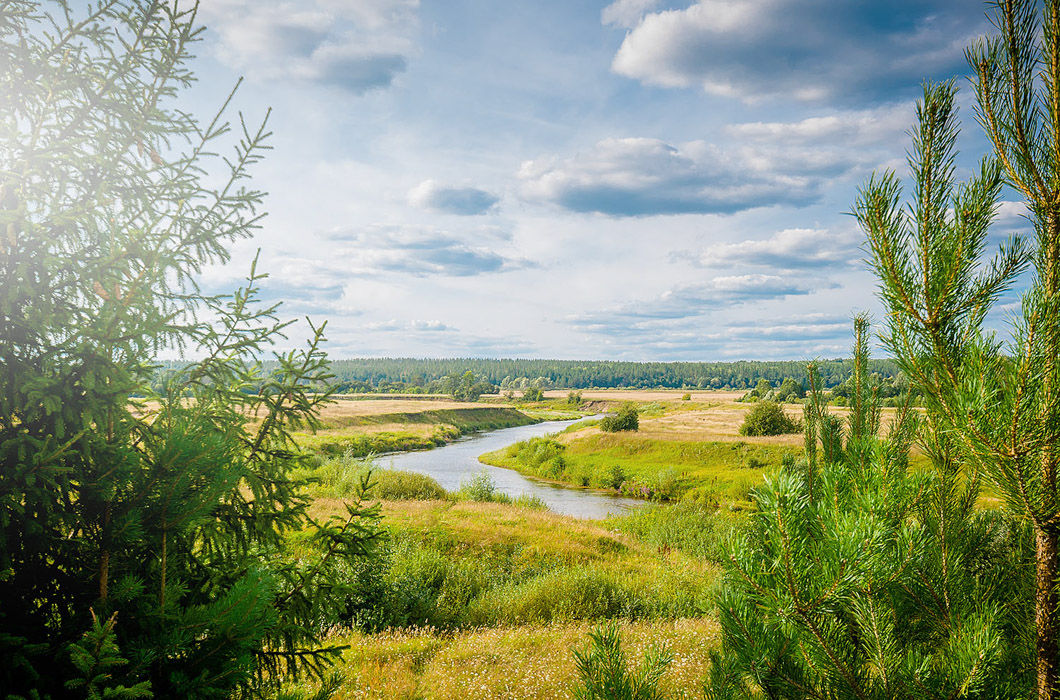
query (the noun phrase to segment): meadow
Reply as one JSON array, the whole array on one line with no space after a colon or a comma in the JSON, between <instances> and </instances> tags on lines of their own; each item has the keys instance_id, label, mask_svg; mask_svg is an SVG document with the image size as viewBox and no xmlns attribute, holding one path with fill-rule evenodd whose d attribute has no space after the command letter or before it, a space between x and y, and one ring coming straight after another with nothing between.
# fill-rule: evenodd
<instances>
[{"instance_id":1,"label":"meadow","mask_svg":"<svg viewBox=\"0 0 1060 700\"><path fill-rule=\"evenodd\" d=\"M631 659L636 659L650 646L664 644L676 657L663 685L673 697L696 697L718 632L711 617L721 541L734 520L694 506L648 507L631 515L600 521L581 520L551 513L536 503L511 500L473 485L449 494L426 476L374 468L371 462L346 456L322 459L313 471L314 518L342 514L346 501L357 497L360 479L370 473L369 499L379 499L382 515L376 556L348 575L357 581L357 592L334 607L342 623L355 629L334 635L328 642L349 645L336 669L344 677L337 698L432 698L569 697L576 677L571 650L585 644L585 634L602 620L619 620Z\"/></svg>"}]
</instances>

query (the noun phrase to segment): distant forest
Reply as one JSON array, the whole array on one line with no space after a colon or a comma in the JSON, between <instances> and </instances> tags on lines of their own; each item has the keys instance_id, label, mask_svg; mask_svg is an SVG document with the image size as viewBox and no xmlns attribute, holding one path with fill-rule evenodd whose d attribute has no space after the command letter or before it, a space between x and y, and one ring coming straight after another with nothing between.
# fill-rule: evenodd
<instances>
[{"instance_id":1,"label":"distant forest","mask_svg":"<svg viewBox=\"0 0 1060 700\"><path fill-rule=\"evenodd\" d=\"M449 359L379 358L332 360L331 369L341 391L395 391L425 387L444 379L469 373L501 388L521 388L531 384L545 388L550 387L578 389L627 387L632 388L722 389L746 390L755 387L761 378L776 386L789 377L805 382L807 361L666 362L636 362L568 360L455 358ZM852 372L852 360L819 360L819 373L826 389L846 382ZM871 361L871 370L884 378L894 377L899 370L891 360Z\"/></svg>"}]
</instances>

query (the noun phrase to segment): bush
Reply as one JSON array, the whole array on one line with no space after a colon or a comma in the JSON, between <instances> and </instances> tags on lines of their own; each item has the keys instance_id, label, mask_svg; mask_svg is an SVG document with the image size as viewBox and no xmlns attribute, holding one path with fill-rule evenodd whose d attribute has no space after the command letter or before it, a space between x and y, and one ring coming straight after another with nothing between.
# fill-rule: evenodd
<instances>
[{"instance_id":1,"label":"bush","mask_svg":"<svg viewBox=\"0 0 1060 700\"><path fill-rule=\"evenodd\" d=\"M636 431L639 429L639 414L636 404L632 402L625 402L616 413L606 416L601 420L600 425L601 429L605 432Z\"/></svg>"},{"instance_id":2,"label":"bush","mask_svg":"<svg viewBox=\"0 0 1060 700\"><path fill-rule=\"evenodd\" d=\"M457 495L464 499L479 502L490 502L511 503L512 498L501 492L497 491L495 482L488 472L484 470L471 477L468 481L462 482Z\"/></svg>"},{"instance_id":3,"label":"bush","mask_svg":"<svg viewBox=\"0 0 1060 700\"><path fill-rule=\"evenodd\" d=\"M748 413L739 429L739 434L747 436L765 436L786 434L800 432L802 428L800 422L789 417L777 402L763 400L757 402Z\"/></svg>"}]
</instances>

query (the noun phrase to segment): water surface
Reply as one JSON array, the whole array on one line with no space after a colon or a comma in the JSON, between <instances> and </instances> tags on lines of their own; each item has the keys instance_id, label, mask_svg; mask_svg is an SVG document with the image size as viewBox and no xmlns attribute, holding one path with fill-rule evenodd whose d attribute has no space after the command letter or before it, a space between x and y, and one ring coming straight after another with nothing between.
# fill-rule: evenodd
<instances>
[{"instance_id":1,"label":"water surface","mask_svg":"<svg viewBox=\"0 0 1060 700\"><path fill-rule=\"evenodd\" d=\"M446 490L455 491L464 482L483 470L490 474L500 491L510 496L531 495L539 497L554 512L581 518L598 519L610 514L619 514L644 503L634 499L619 497L582 489L568 488L530 479L512 470L485 465L477 460L480 455L505 447L516 442L557 432L576 421L549 421L541 423L478 433L432 450L385 455L376 460L380 466L426 474L432 477Z\"/></svg>"}]
</instances>

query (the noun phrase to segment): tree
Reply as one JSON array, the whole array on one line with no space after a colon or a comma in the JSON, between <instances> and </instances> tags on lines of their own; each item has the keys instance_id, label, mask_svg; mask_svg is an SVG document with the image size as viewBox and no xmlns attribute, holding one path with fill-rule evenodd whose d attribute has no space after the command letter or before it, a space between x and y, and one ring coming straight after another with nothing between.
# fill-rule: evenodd
<instances>
[{"instance_id":1,"label":"tree","mask_svg":"<svg viewBox=\"0 0 1060 700\"><path fill-rule=\"evenodd\" d=\"M1036 687L1038 699L1060 698L1060 598L1055 587L1060 569L1060 496L1057 479L1060 444L1060 198L1060 45L1060 1L1044 1L1041 17L1034 0L1008 0L994 4L993 22L999 35L977 42L967 53L976 75L978 118L994 146L995 158L985 160L977 178L953 192L953 144L957 132L949 90L924 110L917 135L916 202L909 216L902 213L898 181L891 173L870 181L855 210L868 236L890 321L885 341L912 385L923 394L926 407L945 422L969 468L988 477L1012 513L1032 524L1035 535L1035 591ZM1024 196L1035 232L1034 247L1010 240L985 268L980 261L1003 183ZM1007 343L986 330L986 318L1002 293L1010 287L1029 260L1033 274Z\"/></svg>"},{"instance_id":2,"label":"tree","mask_svg":"<svg viewBox=\"0 0 1060 700\"><path fill-rule=\"evenodd\" d=\"M805 388L802 383L790 377L786 377L777 390L774 397L776 401L781 402L796 400L805 398L806 393Z\"/></svg>"},{"instance_id":3,"label":"tree","mask_svg":"<svg viewBox=\"0 0 1060 700\"><path fill-rule=\"evenodd\" d=\"M637 406L635 402L624 402L614 414L608 415L603 418L600 423L601 430L605 432L636 431L639 430L639 414Z\"/></svg>"},{"instance_id":4,"label":"tree","mask_svg":"<svg viewBox=\"0 0 1060 700\"><path fill-rule=\"evenodd\" d=\"M790 460L751 495L755 505L748 525L735 533L725 547L729 557L718 599L723 653L714 657L707 693L710 698L1023 698L1032 685L1029 592L1032 582L1026 565L1030 556L1026 529L994 512L976 510L979 481L964 474L947 431L929 418L923 424L907 406L900 410L886 438L879 437L880 408L867 376L868 322L857 318L853 394L846 426L828 411L813 365L809 369L811 392L806 408L805 452L801 460ZM932 467L928 470L909 471L910 444L918 437Z\"/></svg>"},{"instance_id":5,"label":"tree","mask_svg":"<svg viewBox=\"0 0 1060 700\"><path fill-rule=\"evenodd\" d=\"M145 681L161 696L198 697L251 689L286 672L317 671L338 651L320 642L348 585L343 569L370 549L374 511L355 504L338 521L316 522L310 516L303 482L292 474L303 459L290 430L314 425L330 379L320 326L304 349L276 355L267 372L259 359L285 327L274 307L257 303L262 276L253 265L246 284L231 296L204 296L194 282L203 265L228 261L227 245L258 226L262 193L245 186L251 168L267 146L268 130L242 121L227 159L212 156L231 132L223 112L203 126L180 109L176 98L194 80L186 64L199 33L192 4L103 0L75 8L61 1L45 9L32 2L7 2L0 12L0 290L0 654L0 688L17 695L62 696L64 679L92 671L85 688L99 687L94 659L108 668L107 688L142 689ZM202 358L177 368L152 392L153 359L164 347ZM286 545L295 532L301 540L297 557Z\"/></svg>"}]
</instances>

